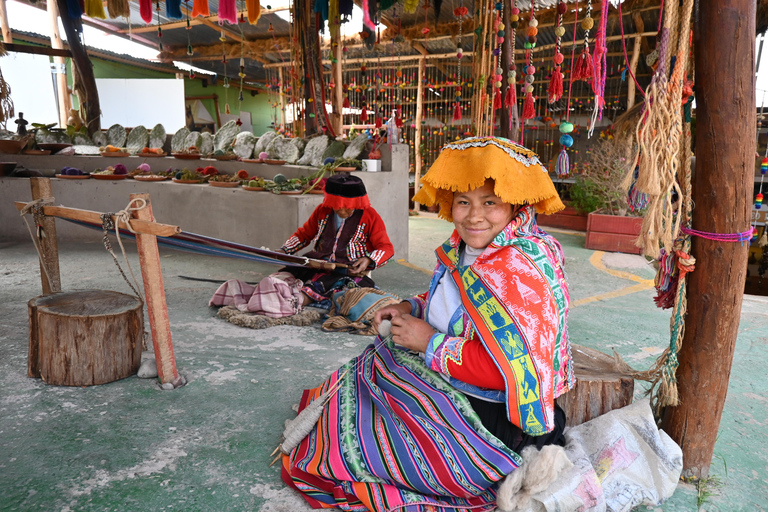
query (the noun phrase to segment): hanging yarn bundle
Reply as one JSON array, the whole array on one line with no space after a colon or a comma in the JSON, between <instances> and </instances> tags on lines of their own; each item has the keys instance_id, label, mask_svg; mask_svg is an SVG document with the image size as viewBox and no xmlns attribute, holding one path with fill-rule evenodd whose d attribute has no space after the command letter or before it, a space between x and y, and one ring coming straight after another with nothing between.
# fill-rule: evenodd
<instances>
[{"instance_id":1,"label":"hanging yarn bundle","mask_svg":"<svg viewBox=\"0 0 768 512\"><path fill-rule=\"evenodd\" d=\"M222 26L225 21L231 24L237 24L237 17L236 0L219 0L218 9L218 24Z\"/></svg>"},{"instance_id":2,"label":"hanging yarn bundle","mask_svg":"<svg viewBox=\"0 0 768 512\"><path fill-rule=\"evenodd\" d=\"M102 19L106 19L106 14L104 10L104 6L101 0L85 0L85 13L88 17Z\"/></svg>"},{"instance_id":3,"label":"hanging yarn bundle","mask_svg":"<svg viewBox=\"0 0 768 512\"><path fill-rule=\"evenodd\" d=\"M564 56L561 52L561 41L562 37L565 33L565 29L563 25L563 18L568 9L567 4L562 0L557 6L557 11L556 26L554 31L556 38L555 49L555 53L553 58L554 66L550 79L548 90L548 99L549 103L555 103L561 98L564 92L563 83L564 76L561 69L561 65L564 60Z\"/></svg>"},{"instance_id":4,"label":"hanging yarn bundle","mask_svg":"<svg viewBox=\"0 0 768 512\"><path fill-rule=\"evenodd\" d=\"M206 17L210 15L208 0L193 0L192 18L193 17L203 16Z\"/></svg>"},{"instance_id":5,"label":"hanging yarn bundle","mask_svg":"<svg viewBox=\"0 0 768 512\"><path fill-rule=\"evenodd\" d=\"M68 15L74 20L80 20L83 14L83 6L79 0L66 0ZM149 6L149 19L144 18L144 21L148 23L151 22L151 0L140 0L140 3L147 2ZM142 18L144 16L142 10Z\"/></svg>"},{"instance_id":6,"label":"hanging yarn bundle","mask_svg":"<svg viewBox=\"0 0 768 512\"><path fill-rule=\"evenodd\" d=\"M128 0L107 0L107 11L112 19L120 17L130 17L130 6Z\"/></svg>"},{"instance_id":7,"label":"hanging yarn bundle","mask_svg":"<svg viewBox=\"0 0 768 512\"><path fill-rule=\"evenodd\" d=\"M588 137L592 136L597 121L602 119L602 114L605 103L605 87L607 71L607 56L606 35L608 15L608 2L603 2L601 12L594 48L592 90L594 94L594 107L591 118L588 131Z\"/></svg>"},{"instance_id":8,"label":"hanging yarn bundle","mask_svg":"<svg viewBox=\"0 0 768 512\"><path fill-rule=\"evenodd\" d=\"M181 0L166 0L166 17L172 19L181 19L182 15L180 7L181 3Z\"/></svg>"}]
</instances>

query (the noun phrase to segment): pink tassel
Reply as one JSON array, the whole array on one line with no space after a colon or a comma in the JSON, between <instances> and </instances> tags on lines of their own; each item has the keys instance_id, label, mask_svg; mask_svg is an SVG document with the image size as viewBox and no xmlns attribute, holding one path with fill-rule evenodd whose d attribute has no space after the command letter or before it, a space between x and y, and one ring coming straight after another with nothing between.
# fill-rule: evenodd
<instances>
[{"instance_id":1,"label":"pink tassel","mask_svg":"<svg viewBox=\"0 0 768 512\"><path fill-rule=\"evenodd\" d=\"M218 22L221 26L224 20L231 24L237 24L237 17L236 0L220 0L218 7L219 7L218 14Z\"/></svg>"},{"instance_id":2,"label":"pink tassel","mask_svg":"<svg viewBox=\"0 0 768 512\"><path fill-rule=\"evenodd\" d=\"M548 99L549 103L553 103L559 100L562 96L564 91L563 86L563 80L560 66L556 66L552 74L549 85L548 90Z\"/></svg>"},{"instance_id":3,"label":"pink tassel","mask_svg":"<svg viewBox=\"0 0 768 512\"><path fill-rule=\"evenodd\" d=\"M494 97L493 110L497 110L501 108L502 106L502 100L501 93L499 88L496 88L496 91Z\"/></svg>"},{"instance_id":4,"label":"pink tassel","mask_svg":"<svg viewBox=\"0 0 768 512\"><path fill-rule=\"evenodd\" d=\"M460 121L461 119L461 106L459 101L456 101L455 104L453 115L453 121Z\"/></svg>"},{"instance_id":5,"label":"pink tassel","mask_svg":"<svg viewBox=\"0 0 768 512\"><path fill-rule=\"evenodd\" d=\"M578 59L574 69L573 81L583 80L584 81L589 81L593 78L594 72L594 66L592 57L588 51L588 48L585 47Z\"/></svg>"},{"instance_id":6,"label":"pink tassel","mask_svg":"<svg viewBox=\"0 0 768 512\"><path fill-rule=\"evenodd\" d=\"M523 120L532 119L535 117L535 111L533 95L530 91L526 96L524 104L522 118Z\"/></svg>"},{"instance_id":7,"label":"pink tassel","mask_svg":"<svg viewBox=\"0 0 768 512\"><path fill-rule=\"evenodd\" d=\"M153 12L151 0L139 0L140 8L140 13L141 17L144 22L149 24L152 20L152 16Z\"/></svg>"}]
</instances>

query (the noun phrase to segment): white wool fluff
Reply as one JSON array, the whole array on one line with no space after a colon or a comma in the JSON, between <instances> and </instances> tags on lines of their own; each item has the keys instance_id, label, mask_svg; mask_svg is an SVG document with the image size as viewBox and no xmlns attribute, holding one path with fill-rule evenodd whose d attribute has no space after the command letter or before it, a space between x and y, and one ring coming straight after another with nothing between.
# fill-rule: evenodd
<instances>
[{"instance_id":1,"label":"white wool fluff","mask_svg":"<svg viewBox=\"0 0 768 512\"><path fill-rule=\"evenodd\" d=\"M526 447L521 454L524 463L516 470L508 475L500 485L497 496L497 505L501 511L511 511L523 509L529 504L531 496L545 490L557 479L561 472L572 467L573 463L569 460L563 447L555 445L547 445L539 451L533 446Z\"/></svg>"}]
</instances>

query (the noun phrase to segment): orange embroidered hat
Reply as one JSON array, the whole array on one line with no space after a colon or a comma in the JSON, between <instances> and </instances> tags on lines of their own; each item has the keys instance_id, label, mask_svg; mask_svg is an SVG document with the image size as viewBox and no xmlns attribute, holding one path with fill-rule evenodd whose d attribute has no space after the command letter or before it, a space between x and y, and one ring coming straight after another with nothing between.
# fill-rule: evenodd
<instances>
[{"instance_id":1,"label":"orange embroidered hat","mask_svg":"<svg viewBox=\"0 0 768 512\"><path fill-rule=\"evenodd\" d=\"M565 208L547 171L541 164L537 155L532 151L512 141L498 137L472 137L446 144L442 149L440 154L427 173L420 179L421 188L413 199L429 206L439 204L439 217L452 221L451 212L454 192L463 192L481 187L488 178L495 181L494 193L505 202L516 205L532 204L538 213L552 214Z\"/></svg>"}]
</instances>

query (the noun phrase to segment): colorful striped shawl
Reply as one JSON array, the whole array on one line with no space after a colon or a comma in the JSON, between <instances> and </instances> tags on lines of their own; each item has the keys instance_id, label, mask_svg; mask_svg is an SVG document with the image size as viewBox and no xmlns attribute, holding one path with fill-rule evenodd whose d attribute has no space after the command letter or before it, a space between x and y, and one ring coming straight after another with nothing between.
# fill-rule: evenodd
<instances>
[{"instance_id":1,"label":"colorful striped shawl","mask_svg":"<svg viewBox=\"0 0 768 512\"><path fill-rule=\"evenodd\" d=\"M445 266L459 288L464 306L480 338L505 380L508 416L511 422L530 435L539 435L552 430L554 423L554 399L573 386L570 351L566 325L569 297L561 264L562 254L558 242L537 227L532 206L520 212L469 268L458 266L461 240L457 232L437 250L438 264Z\"/></svg>"},{"instance_id":2,"label":"colorful striped shawl","mask_svg":"<svg viewBox=\"0 0 768 512\"><path fill-rule=\"evenodd\" d=\"M424 511L434 507L442 512L489 511L495 507L495 483L519 466L520 458L485 429L466 398L426 366L420 358L402 350L388 347L378 338L363 354L337 371L319 388L306 391L299 407L303 408L332 385L347 368L353 368L345 378L339 391L325 407L316 427L289 456L283 456L283 480L301 492L314 508L339 508L353 512Z\"/></svg>"}]
</instances>

